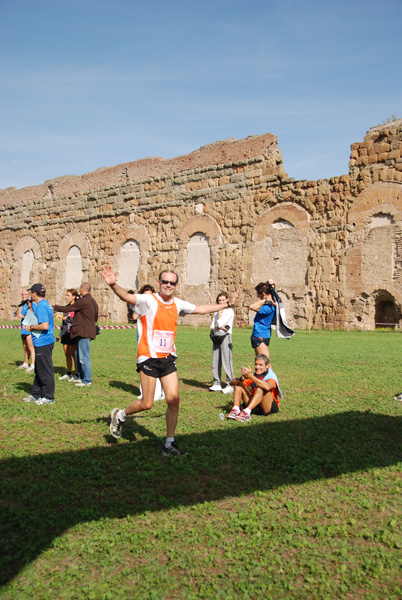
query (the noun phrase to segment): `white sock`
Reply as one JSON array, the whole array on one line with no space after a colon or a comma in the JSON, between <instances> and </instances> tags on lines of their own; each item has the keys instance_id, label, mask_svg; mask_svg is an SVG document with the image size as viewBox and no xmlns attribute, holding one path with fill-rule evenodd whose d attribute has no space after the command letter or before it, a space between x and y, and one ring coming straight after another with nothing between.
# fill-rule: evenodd
<instances>
[{"instance_id":1,"label":"white sock","mask_svg":"<svg viewBox=\"0 0 402 600\"><path fill-rule=\"evenodd\" d=\"M236 412L240 412L240 408L236 406L233 406L232 410L234 410Z\"/></svg>"},{"instance_id":2,"label":"white sock","mask_svg":"<svg viewBox=\"0 0 402 600\"><path fill-rule=\"evenodd\" d=\"M174 441L174 437L172 438L168 438L167 436L166 440L165 447L168 448L171 446Z\"/></svg>"},{"instance_id":3,"label":"white sock","mask_svg":"<svg viewBox=\"0 0 402 600\"><path fill-rule=\"evenodd\" d=\"M251 414L251 410L249 408L245 408L244 411L246 413L249 415Z\"/></svg>"},{"instance_id":4,"label":"white sock","mask_svg":"<svg viewBox=\"0 0 402 600\"><path fill-rule=\"evenodd\" d=\"M126 416L124 409L118 412L117 417L120 421L124 422L126 419L127 414Z\"/></svg>"}]
</instances>

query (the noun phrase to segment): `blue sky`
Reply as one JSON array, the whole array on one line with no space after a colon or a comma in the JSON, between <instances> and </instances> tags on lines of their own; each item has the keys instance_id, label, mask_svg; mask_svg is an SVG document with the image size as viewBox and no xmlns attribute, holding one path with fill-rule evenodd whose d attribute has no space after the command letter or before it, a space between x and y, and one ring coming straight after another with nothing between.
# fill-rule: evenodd
<instances>
[{"instance_id":1,"label":"blue sky","mask_svg":"<svg viewBox=\"0 0 402 600\"><path fill-rule=\"evenodd\" d=\"M268 133L278 136L286 172L297 179L319 179L347 173L351 143L362 140L367 130L395 114L402 118L402 0L393 0L190 0L0 0L0 133L0 188L32 186L65 174L80 175L95 169L152 156L176 157L218 140Z\"/></svg>"}]
</instances>

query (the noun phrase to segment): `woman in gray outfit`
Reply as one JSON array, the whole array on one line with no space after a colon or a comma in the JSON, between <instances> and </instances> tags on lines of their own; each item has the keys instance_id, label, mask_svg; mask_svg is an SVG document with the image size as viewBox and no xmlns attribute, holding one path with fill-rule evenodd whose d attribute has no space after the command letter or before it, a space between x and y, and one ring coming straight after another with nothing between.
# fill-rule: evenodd
<instances>
[{"instance_id":1,"label":"woman in gray outfit","mask_svg":"<svg viewBox=\"0 0 402 600\"><path fill-rule=\"evenodd\" d=\"M229 297L226 292L222 292L217 295L216 303L222 304L222 309L214 314L211 325L211 330L219 330L227 333L220 344L213 343L213 354L212 365L213 383L209 390L212 391L221 391L224 393L233 393L233 388L229 383L234 377L233 373L232 354L232 334L234 317L234 313L233 309L229 307ZM227 386L223 389L221 386L221 375L222 367L226 375L226 380Z\"/></svg>"}]
</instances>

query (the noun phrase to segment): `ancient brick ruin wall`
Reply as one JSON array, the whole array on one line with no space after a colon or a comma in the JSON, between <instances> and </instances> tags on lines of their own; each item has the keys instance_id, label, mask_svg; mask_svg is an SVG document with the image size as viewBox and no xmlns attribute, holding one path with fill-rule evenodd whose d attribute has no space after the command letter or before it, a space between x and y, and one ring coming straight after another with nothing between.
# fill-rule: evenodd
<instances>
[{"instance_id":1,"label":"ancient brick ruin wall","mask_svg":"<svg viewBox=\"0 0 402 600\"><path fill-rule=\"evenodd\" d=\"M249 323L250 317L247 307L254 295L254 285L272 276L284 300L290 324L299 327L331 325L373 327L378 317L378 305L388 306L392 319L401 320L402 290L402 184L402 120L388 125L371 129L362 143L353 144L349 174L318 181L295 181L284 172L276 137L270 134L212 144L183 157L168 160L153 158L95 171L80 177L66 176L29 188L0 190L0 284L1 288L0 315L7 319L19 298L23 275L23 260L27 252L32 254L29 282L42 281L48 289L48 297L62 303L66 286L66 261L72 246L80 249L83 280L91 280L103 319L126 321L126 308L105 285L99 273L102 264L109 261L119 272L123 267L122 248L130 239L138 250L137 283L155 282L158 274L165 267L173 267L180 276L178 295L198 303L214 302L218 291L241 288L242 292L236 315L238 323ZM194 270L203 270L208 259L207 282L195 283ZM191 251L196 262L198 245L192 251L189 244L199 236L200 263L189 264Z\"/></svg>"}]
</instances>

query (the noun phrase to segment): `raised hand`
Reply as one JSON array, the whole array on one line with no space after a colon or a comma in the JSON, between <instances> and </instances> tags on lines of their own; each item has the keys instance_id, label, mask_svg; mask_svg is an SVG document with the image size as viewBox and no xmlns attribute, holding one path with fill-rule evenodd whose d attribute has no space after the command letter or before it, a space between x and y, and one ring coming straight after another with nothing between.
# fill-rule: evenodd
<instances>
[{"instance_id":1,"label":"raised hand","mask_svg":"<svg viewBox=\"0 0 402 600\"><path fill-rule=\"evenodd\" d=\"M117 281L117 273L113 271L113 269L109 266L111 265L103 265L100 274L104 279L106 283L110 286L115 284Z\"/></svg>"},{"instance_id":2,"label":"raised hand","mask_svg":"<svg viewBox=\"0 0 402 600\"><path fill-rule=\"evenodd\" d=\"M235 303L239 295L240 291L240 289L237 289L230 301L229 303L231 307L232 306L235 304Z\"/></svg>"}]
</instances>

